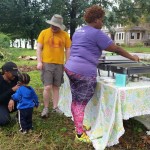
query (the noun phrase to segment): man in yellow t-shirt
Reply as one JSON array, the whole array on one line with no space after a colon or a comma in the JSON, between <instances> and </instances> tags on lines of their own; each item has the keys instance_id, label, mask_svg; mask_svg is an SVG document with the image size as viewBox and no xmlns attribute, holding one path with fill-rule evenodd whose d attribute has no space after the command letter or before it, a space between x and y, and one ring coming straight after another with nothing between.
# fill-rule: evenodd
<instances>
[{"instance_id":1,"label":"man in yellow t-shirt","mask_svg":"<svg viewBox=\"0 0 150 150\"><path fill-rule=\"evenodd\" d=\"M41 114L41 117L48 117L49 110L48 108L49 106L50 92L52 89L53 111L54 112L62 113L60 109L58 108L59 94L59 88L61 85L63 78L64 66L63 68L64 60L66 60L67 61L69 57L70 53L70 51L71 41L67 32L63 31L66 28L63 24L63 19L61 15L56 14L49 20L45 21L52 26L49 28L41 31L37 41L37 61L38 61L37 65L37 69L41 70L41 79L43 83L44 87L43 96L44 104L44 108Z\"/></svg>"}]
</instances>

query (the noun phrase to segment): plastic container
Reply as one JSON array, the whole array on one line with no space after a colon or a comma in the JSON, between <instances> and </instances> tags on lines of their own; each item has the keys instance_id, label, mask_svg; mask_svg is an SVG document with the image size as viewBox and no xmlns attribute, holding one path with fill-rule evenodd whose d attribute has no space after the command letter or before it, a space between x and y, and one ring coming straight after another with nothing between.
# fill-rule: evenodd
<instances>
[{"instance_id":1,"label":"plastic container","mask_svg":"<svg viewBox=\"0 0 150 150\"><path fill-rule=\"evenodd\" d=\"M127 75L125 74L116 74L115 77L115 85L121 87L125 87L127 83Z\"/></svg>"}]
</instances>

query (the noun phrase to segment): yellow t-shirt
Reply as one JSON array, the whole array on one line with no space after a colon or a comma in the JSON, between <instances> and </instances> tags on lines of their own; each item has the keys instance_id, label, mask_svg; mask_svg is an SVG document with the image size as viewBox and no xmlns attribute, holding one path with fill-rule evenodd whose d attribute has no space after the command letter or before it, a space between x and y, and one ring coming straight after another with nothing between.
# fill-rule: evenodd
<instances>
[{"instance_id":1,"label":"yellow t-shirt","mask_svg":"<svg viewBox=\"0 0 150 150\"><path fill-rule=\"evenodd\" d=\"M47 28L49 29L42 30L38 38L37 42L43 45L42 54L42 62L48 63L63 64L64 64L64 52L65 48L70 48L71 44L71 41L69 36L67 32L60 30L59 32L55 33L52 32L51 28Z\"/></svg>"}]
</instances>

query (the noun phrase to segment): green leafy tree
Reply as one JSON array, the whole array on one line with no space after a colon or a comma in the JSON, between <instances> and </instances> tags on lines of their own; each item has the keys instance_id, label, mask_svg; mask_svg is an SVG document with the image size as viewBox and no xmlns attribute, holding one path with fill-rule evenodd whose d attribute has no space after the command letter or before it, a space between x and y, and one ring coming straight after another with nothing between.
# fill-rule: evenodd
<instances>
[{"instance_id":1,"label":"green leafy tree","mask_svg":"<svg viewBox=\"0 0 150 150\"><path fill-rule=\"evenodd\" d=\"M76 28L81 25L84 24L83 18L83 14L86 8L94 4L100 5L107 9L113 4L107 0L74 0L48 0L43 2L48 4L47 6L46 4L46 9L49 14L49 16L45 15L46 18L51 18L53 14L60 14L62 15L64 19L64 23L69 31L70 31L70 37L72 38L73 33L74 33Z\"/></svg>"},{"instance_id":2,"label":"green leafy tree","mask_svg":"<svg viewBox=\"0 0 150 150\"><path fill-rule=\"evenodd\" d=\"M113 26L118 23L125 25L134 24L138 24L142 21L139 19L143 18L144 21L150 21L149 13L150 11L150 1L144 0L116 0L112 1L104 0L51 0L40 0L42 1L36 0L0 0L0 31L8 34L9 33L13 39L18 38L30 39L32 47L33 48L34 43L34 39L36 39L41 30L49 26L45 22L46 19L51 19L52 16L57 13L62 15L64 19L64 23L66 27L70 32L70 36L72 39L72 36L78 26L81 26L86 23L83 20L83 14L86 8L94 4L100 5L104 8L106 12L106 16L104 20L104 23L112 34L114 34L114 30Z\"/></svg>"},{"instance_id":3,"label":"green leafy tree","mask_svg":"<svg viewBox=\"0 0 150 150\"><path fill-rule=\"evenodd\" d=\"M26 39L28 39L29 38L31 42L32 49L33 49L34 41L35 37L36 39L38 35L41 30L41 29L45 27L45 20L43 16L43 14L41 8L41 3L36 0L27 0L29 1L22 0L25 1L21 4L20 8L22 5L22 9L20 10L24 10L21 15L20 17L21 19L20 24L20 28L21 26L20 30L22 34L21 35Z\"/></svg>"},{"instance_id":4,"label":"green leafy tree","mask_svg":"<svg viewBox=\"0 0 150 150\"><path fill-rule=\"evenodd\" d=\"M0 26L0 31L5 32L3 33L8 33L14 38L19 38L30 39L32 48L33 50L34 43L34 39L37 38L38 34L39 34L40 30L46 26L45 20L43 14L42 7L42 3L36 0L1 0L0 3L0 21L1 19Z\"/></svg>"},{"instance_id":5,"label":"green leafy tree","mask_svg":"<svg viewBox=\"0 0 150 150\"><path fill-rule=\"evenodd\" d=\"M81 25L84 24L83 18L83 14L86 8L94 4L100 5L107 9L112 5L112 3L106 0L53 0L40 0L42 1L34 0L1 0L0 3L0 15L0 20L3 20L0 22L1 28L0 26L0 31L2 31L6 33L9 33L13 39L17 38L21 38L30 39L31 41L32 48L33 48L34 40L42 29L46 27L45 19L50 19L55 13L63 15L65 27L70 31L70 35L71 39L73 34L74 33L76 28Z\"/></svg>"},{"instance_id":6,"label":"green leafy tree","mask_svg":"<svg viewBox=\"0 0 150 150\"><path fill-rule=\"evenodd\" d=\"M145 21L150 23L150 17L149 13L150 11L150 1L148 0L135 0L135 4L139 11L140 11L141 15L141 16L145 18Z\"/></svg>"},{"instance_id":7,"label":"green leafy tree","mask_svg":"<svg viewBox=\"0 0 150 150\"><path fill-rule=\"evenodd\" d=\"M146 22L150 22L149 11L150 13L150 1L144 0L118 0L118 7L113 7L113 11L115 12L117 19L118 17L118 22L122 23L124 25L139 25L141 21L141 17L144 17Z\"/></svg>"}]
</instances>

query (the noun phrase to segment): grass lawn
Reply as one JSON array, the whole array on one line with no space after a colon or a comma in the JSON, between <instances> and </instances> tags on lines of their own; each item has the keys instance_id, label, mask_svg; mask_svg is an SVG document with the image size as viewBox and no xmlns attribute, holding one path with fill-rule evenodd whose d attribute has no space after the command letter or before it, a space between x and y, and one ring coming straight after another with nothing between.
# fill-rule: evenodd
<instances>
[{"instance_id":1,"label":"grass lawn","mask_svg":"<svg viewBox=\"0 0 150 150\"><path fill-rule=\"evenodd\" d=\"M150 47L122 47L129 52L140 53L150 53Z\"/></svg>"},{"instance_id":2,"label":"grass lawn","mask_svg":"<svg viewBox=\"0 0 150 150\"><path fill-rule=\"evenodd\" d=\"M40 116L41 111L43 107L42 97L42 93L43 89L42 84L40 80L40 72L35 69L31 68L32 66L36 66L36 61L34 60L22 60L18 59L19 56L24 55L35 56L37 51L33 50L23 49L18 49L12 48L10 49L4 50L0 50L4 55L4 61L2 59L0 62L0 66L5 63L3 62L5 61L14 61L20 67L24 67L23 71L27 72L31 76L31 80L30 85L35 89L37 93L39 98L40 104L39 108L35 109L34 108L33 122L34 130L33 132L26 135L22 135L18 130L19 129L19 125L14 121L9 125L4 127L0 127L0 150L94 150L93 146L91 144L79 143L74 142L74 126L72 121L71 118L68 118L62 115L62 116L56 114L51 112L49 118L43 120ZM141 140L140 136L144 134L146 130L143 126L135 121L131 120L128 124L127 130L128 132L124 134L121 144L106 149L109 150L124 150L128 149L132 150L132 144L138 145ZM50 103L50 108L52 107L52 103ZM142 148L139 150L149 150L147 149L142 149ZM12 117L16 114L14 113L13 112ZM147 51L145 52L150 52L150 48L149 51L145 50ZM131 134L130 131L134 131ZM30 66L30 68L27 67Z\"/></svg>"},{"instance_id":3,"label":"grass lawn","mask_svg":"<svg viewBox=\"0 0 150 150\"><path fill-rule=\"evenodd\" d=\"M88 150L93 149L92 145L83 144L77 143L74 142L74 128L73 123L70 118L68 118L62 115L62 116L58 115L54 113L50 113L50 117L46 119L42 119L40 116L43 107L42 94L43 89L42 84L40 80L40 73L37 69L32 69L31 66L36 66L37 62L34 60L21 60L17 58L20 56L35 56L37 51L33 50L24 49L20 49L10 48L12 49L3 50L5 49L0 50L4 55L4 60L3 58L0 62L0 66L6 62L7 61L12 61L16 63L19 67L20 68L25 68L21 71L26 72L30 75L31 79L30 85L35 89L37 93L39 98L40 104L39 108L35 109L34 108L33 123L34 129L33 133L30 133L26 135L22 135L18 130L19 129L19 125L13 121L12 122L11 124L5 127L0 127L0 150L13 150L11 149L18 150L72 150L79 149ZM50 109L52 106L52 101L50 104ZM14 114L13 112L12 117L14 117L15 113Z\"/></svg>"}]
</instances>

